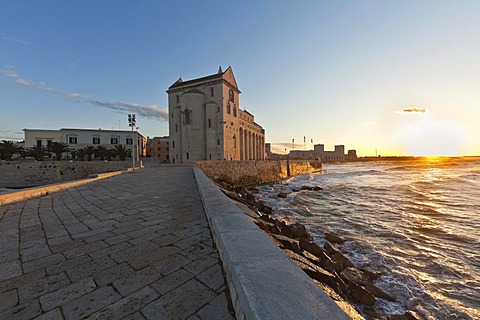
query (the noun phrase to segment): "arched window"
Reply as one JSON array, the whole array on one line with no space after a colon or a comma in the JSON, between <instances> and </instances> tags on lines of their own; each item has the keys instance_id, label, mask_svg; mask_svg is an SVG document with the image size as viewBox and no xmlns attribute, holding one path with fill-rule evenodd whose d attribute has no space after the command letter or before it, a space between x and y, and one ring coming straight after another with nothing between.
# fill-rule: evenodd
<instances>
[{"instance_id":1,"label":"arched window","mask_svg":"<svg viewBox=\"0 0 480 320\"><path fill-rule=\"evenodd\" d=\"M229 92L229 100L233 102L234 102L234 93L232 89L230 89Z\"/></svg>"},{"instance_id":2,"label":"arched window","mask_svg":"<svg viewBox=\"0 0 480 320\"><path fill-rule=\"evenodd\" d=\"M187 125L191 124L191 115L192 111L188 109L185 109L184 114L184 124Z\"/></svg>"},{"instance_id":3,"label":"arched window","mask_svg":"<svg viewBox=\"0 0 480 320\"><path fill-rule=\"evenodd\" d=\"M233 112L233 116L236 117L237 117L237 110L235 106L234 105Z\"/></svg>"},{"instance_id":4,"label":"arched window","mask_svg":"<svg viewBox=\"0 0 480 320\"><path fill-rule=\"evenodd\" d=\"M211 97L215 96L214 95L214 89L212 86L210 89Z\"/></svg>"},{"instance_id":5,"label":"arched window","mask_svg":"<svg viewBox=\"0 0 480 320\"><path fill-rule=\"evenodd\" d=\"M227 113L230 114L231 114L231 109L230 104L227 104Z\"/></svg>"},{"instance_id":6,"label":"arched window","mask_svg":"<svg viewBox=\"0 0 480 320\"><path fill-rule=\"evenodd\" d=\"M234 149L236 149L237 148L237 144L236 135L233 135L233 139Z\"/></svg>"}]
</instances>

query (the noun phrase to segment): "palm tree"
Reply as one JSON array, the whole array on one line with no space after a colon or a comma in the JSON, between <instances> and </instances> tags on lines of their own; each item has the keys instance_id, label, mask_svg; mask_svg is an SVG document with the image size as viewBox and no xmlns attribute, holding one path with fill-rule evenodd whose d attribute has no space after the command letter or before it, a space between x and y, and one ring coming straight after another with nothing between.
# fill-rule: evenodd
<instances>
[{"instance_id":1,"label":"palm tree","mask_svg":"<svg viewBox=\"0 0 480 320\"><path fill-rule=\"evenodd\" d=\"M75 153L79 158L82 161L84 161L86 156L87 156L87 154L85 148L80 148L82 149L77 149L75 152Z\"/></svg>"},{"instance_id":2,"label":"palm tree","mask_svg":"<svg viewBox=\"0 0 480 320\"><path fill-rule=\"evenodd\" d=\"M57 161L58 160L60 160L62 155L62 153L71 151L70 150L67 144L63 142L53 142L50 147L49 150L51 152L55 153Z\"/></svg>"},{"instance_id":3,"label":"palm tree","mask_svg":"<svg viewBox=\"0 0 480 320\"><path fill-rule=\"evenodd\" d=\"M23 149L21 146L20 146L15 142L11 140L3 140L0 144L0 159L5 160L11 160L12 156L17 153L21 153Z\"/></svg>"},{"instance_id":4,"label":"palm tree","mask_svg":"<svg viewBox=\"0 0 480 320\"><path fill-rule=\"evenodd\" d=\"M33 157L37 160L39 161L43 161L46 154L46 151L44 147L40 146L36 146L31 148L30 148L27 153L28 156L32 156Z\"/></svg>"},{"instance_id":5,"label":"palm tree","mask_svg":"<svg viewBox=\"0 0 480 320\"><path fill-rule=\"evenodd\" d=\"M118 155L121 161L124 161L126 157L130 155L131 154L131 150L126 148L124 145L115 145L115 151L116 155Z\"/></svg>"},{"instance_id":6,"label":"palm tree","mask_svg":"<svg viewBox=\"0 0 480 320\"><path fill-rule=\"evenodd\" d=\"M95 153L99 155L101 160L105 160L106 157L108 157L108 154L110 150L105 146L97 146L95 149Z\"/></svg>"},{"instance_id":7,"label":"palm tree","mask_svg":"<svg viewBox=\"0 0 480 320\"><path fill-rule=\"evenodd\" d=\"M95 147L91 146L88 146L84 148L85 150L85 152L87 156L87 160L90 161L92 160L92 156L95 152Z\"/></svg>"}]
</instances>

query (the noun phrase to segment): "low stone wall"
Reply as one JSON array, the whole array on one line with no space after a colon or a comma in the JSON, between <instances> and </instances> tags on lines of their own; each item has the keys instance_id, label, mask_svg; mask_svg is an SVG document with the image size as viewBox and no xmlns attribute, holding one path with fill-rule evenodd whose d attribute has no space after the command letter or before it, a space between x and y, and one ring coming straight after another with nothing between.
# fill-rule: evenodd
<instances>
[{"instance_id":1,"label":"low stone wall","mask_svg":"<svg viewBox=\"0 0 480 320\"><path fill-rule=\"evenodd\" d=\"M72 162L66 161L0 161L0 188L24 188L80 179L86 178L90 175L93 174L117 171L131 167L131 161L112 161L108 162L100 161L74 161Z\"/></svg>"},{"instance_id":2,"label":"low stone wall","mask_svg":"<svg viewBox=\"0 0 480 320\"><path fill-rule=\"evenodd\" d=\"M322 169L321 163L317 161L297 160L266 160L264 161L198 161L193 164L200 169L210 178L216 181L223 181L235 187L241 187L257 185L280 180L293 175L318 171Z\"/></svg>"}]
</instances>

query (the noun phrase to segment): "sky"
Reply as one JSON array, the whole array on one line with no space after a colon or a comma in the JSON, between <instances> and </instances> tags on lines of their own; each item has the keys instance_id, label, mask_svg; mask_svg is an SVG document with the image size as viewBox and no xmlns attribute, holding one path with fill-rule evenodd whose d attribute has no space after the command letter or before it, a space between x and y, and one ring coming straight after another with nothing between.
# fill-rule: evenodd
<instances>
[{"instance_id":1,"label":"sky","mask_svg":"<svg viewBox=\"0 0 480 320\"><path fill-rule=\"evenodd\" d=\"M167 88L180 77L186 80L217 73L218 67L232 67L241 92L240 107L254 114L256 122L265 127L267 140L277 152L312 148L312 144L322 143L328 151L338 144L357 151L358 156L383 155L480 155L480 1L408 1L280 1L12 1L0 0L0 139L23 140L23 128L40 129L81 128L128 129L127 114L136 113L140 133L150 137L168 135Z\"/></svg>"}]
</instances>

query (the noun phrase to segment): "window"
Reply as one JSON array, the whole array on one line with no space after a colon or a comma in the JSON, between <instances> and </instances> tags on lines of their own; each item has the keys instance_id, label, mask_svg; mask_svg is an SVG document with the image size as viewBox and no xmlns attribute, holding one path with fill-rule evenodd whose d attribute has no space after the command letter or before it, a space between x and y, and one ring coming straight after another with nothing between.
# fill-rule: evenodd
<instances>
[{"instance_id":1,"label":"window","mask_svg":"<svg viewBox=\"0 0 480 320\"><path fill-rule=\"evenodd\" d=\"M212 86L210 89L211 97L215 96L214 95L214 90Z\"/></svg>"},{"instance_id":2,"label":"window","mask_svg":"<svg viewBox=\"0 0 480 320\"><path fill-rule=\"evenodd\" d=\"M161 151L161 147L156 148L159 150L157 151Z\"/></svg>"},{"instance_id":3,"label":"window","mask_svg":"<svg viewBox=\"0 0 480 320\"><path fill-rule=\"evenodd\" d=\"M238 148L237 147L237 144L236 135L233 136L234 149Z\"/></svg>"},{"instance_id":4,"label":"window","mask_svg":"<svg viewBox=\"0 0 480 320\"><path fill-rule=\"evenodd\" d=\"M178 126L179 125L175 124L175 132L178 132Z\"/></svg>"},{"instance_id":5,"label":"window","mask_svg":"<svg viewBox=\"0 0 480 320\"><path fill-rule=\"evenodd\" d=\"M217 112L220 112L220 106L217 107Z\"/></svg>"},{"instance_id":6,"label":"window","mask_svg":"<svg viewBox=\"0 0 480 320\"><path fill-rule=\"evenodd\" d=\"M220 139L217 140L217 145L220 145Z\"/></svg>"},{"instance_id":7,"label":"window","mask_svg":"<svg viewBox=\"0 0 480 320\"><path fill-rule=\"evenodd\" d=\"M126 144L128 145L132 145L133 143L133 139L129 137L127 137L126 140ZM112 144L114 144L113 141Z\"/></svg>"},{"instance_id":8,"label":"window","mask_svg":"<svg viewBox=\"0 0 480 320\"><path fill-rule=\"evenodd\" d=\"M52 140L47 140L47 148L50 148L52 145Z\"/></svg>"},{"instance_id":9,"label":"window","mask_svg":"<svg viewBox=\"0 0 480 320\"><path fill-rule=\"evenodd\" d=\"M42 140L41 139L37 139L36 141L36 145L37 147L41 147L42 145Z\"/></svg>"},{"instance_id":10,"label":"window","mask_svg":"<svg viewBox=\"0 0 480 320\"><path fill-rule=\"evenodd\" d=\"M77 137L69 137L69 143L72 144L77 144Z\"/></svg>"},{"instance_id":11,"label":"window","mask_svg":"<svg viewBox=\"0 0 480 320\"><path fill-rule=\"evenodd\" d=\"M175 141L172 141L172 148L175 148Z\"/></svg>"},{"instance_id":12,"label":"window","mask_svg":"<svg viewBox=\"0 0 480 320\"><path fill-rule=\"evenodd\" d=\"M176 95L176 102L179 103L179 95Z\"/></svg>"},{"instance_id":13,"label":"window","mask_svg":"<svg viewBox=\"0 0 480 320\"><path fill-rule=\"evenodd\" d=\"M233 112L233 116L236 117L237 117L237 110L235 106L234 105Z\"/></svg>"},{"instance_id":14,"label":"window","mask_svg":"<svg viewBox=\"0 0 480 320\"><path fill-rule=\"evenodd\" d=\"M185 109L184 114L184 124L187 125L191 124L191 115L192 111L191 110Z\"/></svg>"},{"instance_id":15,"label":"window","mask_svg":"<svg viewBox=\"0 0 480 320\"><path fill-rule=\"evenodd\" d=\"M169 151L169 147L166 147L166 151Z\"/></svg>"},{"instance_id":16,"label":"window","mask_svg":"<svg viewBox=\"0 0 480 320\"><path fill-rule=\"evenodd\" d=\"M211 119L208 119L208 128L211 128Z\"/></svg>"},{"instance_id":17,"label":"window","mask_svg":"<svg viewBox=\"0 0 480 320\"><path fill-rule=\"evenodd\" d=\"M229 92L229 100L233 102L234 102L234 95L233 90L230 89Z\"/></svg>"},{"instance_id":18,"label":"window","mask_svg":"<svg viewBox=\"0 0 480 320\"><path fill-rule=\"evenodd\" d=\"M227 113L230 114L231 112L231 108L229 104L227 104Z\"/></svg>"},{"instance_id":19,"label":"window","mask_svg":"<svg viewBox=\"0 0 480 320\"><path fill-rule=\"evenodd\" d=\"M92 142L94 144L100 144L100 137L93 137Z\"/></svg>"},{"instance_id":20,"label":"window","mask_svg":"<svg viewBox=\"0 0 480 320\"><path fill-rule=\"evenodd\" d=\"M186 159L189 159L189 153L187 151L186 155Z\"/></svg>"},{"instance_id":21,"label":"window","mask_svg":"<svg viewBox=\"0 0 480 320\"><path fill-rule=\"evenodd\" d=\"M171 117L174 118L174 113L172 111Z\"/></svg>"},{"instance_id":22,"label":"window","mask_svg":"<svg viewBox=\"0 0 480 320\"><path fill-rule=\"evenodd\" d=\"M119 141L118 137L111 137L111 144L118 144L119 142Z\"/></svg>"}]
</instances>

